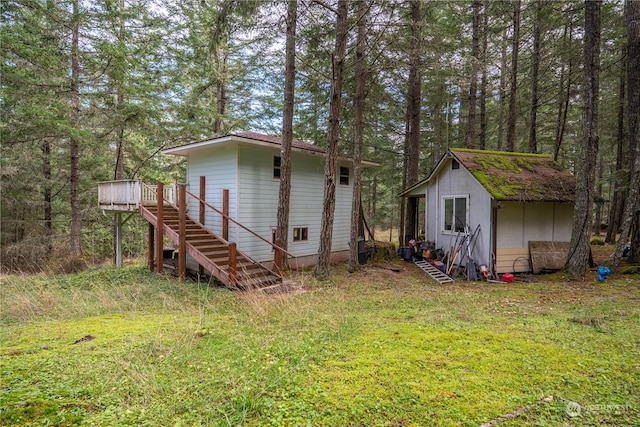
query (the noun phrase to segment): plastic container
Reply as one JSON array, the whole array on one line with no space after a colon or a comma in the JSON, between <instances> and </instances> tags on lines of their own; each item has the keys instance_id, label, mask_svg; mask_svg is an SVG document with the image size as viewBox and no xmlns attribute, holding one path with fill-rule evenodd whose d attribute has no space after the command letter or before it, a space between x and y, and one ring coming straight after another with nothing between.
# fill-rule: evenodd
<instances>
[{"instance_id":1,"label":"plastic container","mask_svg":"<svg viewBox=\"0 0 640 427\"><path fill-rule=\"evenodd\" d=\"M398 253L400 257L401 258L406 261L411 261L412 259L412 255L413 249L407 246L402 246L401 248L400 246Z\"/></svg>"},{"instance_id":2,"label":"plastic container","mask_svg":"<svg viewBox=\"0 0 640 427\"><path fill-rule=\"evenodd\" d=\"M502 281L508 283L512 283L514 279L514 275L510 273L504 273L502 276Z\"/></svg>"}]
</instances>

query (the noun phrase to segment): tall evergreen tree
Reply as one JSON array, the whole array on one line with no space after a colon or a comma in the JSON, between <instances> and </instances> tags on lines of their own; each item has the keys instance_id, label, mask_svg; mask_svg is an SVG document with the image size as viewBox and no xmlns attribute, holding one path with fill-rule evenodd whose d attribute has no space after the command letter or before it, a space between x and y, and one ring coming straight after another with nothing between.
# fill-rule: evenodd
<instances>
[{"instance_id":1,"label":"tall evergreen tree","mask_svg":"<svg viewBox=\"0 0 640 427\"><path fill-rule=\"evenodd\" d=\"M333 72L331 80L331 90L329 116L328 120L329 126L327 137L326 157L325 162L325 186L323 200L323 207L317 263L313 275L321 278L330 275L329 267L331 251L335 202L335 196L338 153L339 131L343 81L348 30L348 13L347 0L339 0L336 12L335 41L334 52L332 56L332 64Z\"/></svg>"},{"instance_id":2,"label":"tall evergreen tree","mask_svg":"<svg viewBox=\"0 0 640 427\"><path fill-rule=\"evenodd\" d=\"M587 269L590 250L590 239L592 227L595 184L596 163L599 142L598 109L600 62L601 4L601 0L586 0L585 5L584 72L584 110L582 143L580 147L580 156L577 163L577 173L576 196L571 243L566 268L573 276L582 276Z\"/></svg>"},{"instance_id":3,"label":"tall evergreen tree","mask_svg":"<svg viewBox=\"0 0 640 427\"><path fill-rule=\"evenodd\" d=\"M277 218L276 239L285 250L288 246L288 233L291 179L291 151L293 136L293 131L295 76L295 53L297 14L297 0L289 0L286 19L286 47L285 86L282 132L282 140L280 160L280 176ZM286 255L282 254L284 266L286 266Z\"/></svg>"},{"instance_id":4,"label":"tall evergreen tree","mask_svg":"<svg viewBox=\"0 0 640 427\"><path fill-rule=\"evenodd\" d=\"M421 48L423 16L422 0L409 0L411 10L409 43L410 49L409 53L410 59L407 86L406 120L405 129L403 179L403 187L405 188L419 181L419 172L422 95L422 55ZM404 218L404 227L400 227L403 234L400 243L405 244L410 240L416 237L416 230L417 198L408 197Z\"/></svg>"},{"instance_id":5,"label":"tall evergreen tree","mask_svg":"<svg viewBox=\"0 0 640 427\"><path fill-rule=\"evenodd\" d=\"M613 267L617 266L629 238L631 240L630 260L637 262L640 258L640 129L640 2L627 0L625 4L625 18L627 33L627 77L628 99L628 120L630 151L632 162L632 168L629 179L629 188L624 210L622 223L620 229L620 237L613 258ZM630 232L635 229L634 235Z\"/></svg>"},{"instance_id":6,"label":"tall evergreen tree","mask_svg":"<svg viewBox=\"0 0 640 427\"><path fill-rule=\"evenodd\" d=\"M362 207L361 203L362 183L362 173L361 169L362 153L364 141L364 123L363 121L365 97L365 68L366 27L367 25L367 5L365 0L358 0L357 4L358 10L357 34L355 62L355 85L354 108L354 142L353 153L354 177L350 235L350 254L348 271L353 272L357 270L359 265L358 253L360 248L358 247L362 220L361 215Z\"/></svg>"}]
</instances>

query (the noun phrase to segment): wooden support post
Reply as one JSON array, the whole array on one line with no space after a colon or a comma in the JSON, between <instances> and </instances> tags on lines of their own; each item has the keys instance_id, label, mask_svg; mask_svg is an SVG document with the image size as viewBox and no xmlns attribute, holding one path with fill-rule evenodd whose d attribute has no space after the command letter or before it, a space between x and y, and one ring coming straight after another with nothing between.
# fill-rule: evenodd
<instances>
[{"instance_id":1,"label":"wooden support post","mask_svg":"<svg viewBox=\"0 0 640 427\"><path fill-rule=\"evenodd\" d=\"M116 259L116 267L121 268L123 263L122 246L122 216L121 212L116 212L114 222L115 220L115 237Z\"/></svg>"},{"instance_id":2,"label":"wooden support post","mask_svg":"<svg viewBox=\"0 0 640 427\"><path fill-rule=\"evenodd\" d=\"M205 205L204 203L206 199L206 176L200 176L200 180L199 197L200 198L199 205L199 222L203 225L205 225ZM200 277L203 277L205 272L203 266L199 264L199 273Z\"/></svg>"},{"instance_id":3,"label":"wooden support post","mask_svg":"<svg viewBox=\"0 0 640 427\"><path fill-rule=\"evenodd\" d=\"M184 281L186 276L186 189L184 184L179 184L178 186L179 227L179 233L178 276L180 281Z\"/></svg>"},{"instance_id":4,"label":"wooden support post","mask_svg":"<svg viewBox=\"0 0 640 427\"><path fill-rule=\"evenodd\" d=\"M228 262L229 267L228 272L229 281L231 285L237 285L237 257L236 259L237 252L236 247L236 243L232 242L233 243L229 243Z\"/></svg>"},{"instance_id":5,"label":"wooden support post","mask_svg":"<svg viewBox=\"0 0 640 427\"><path fill-rule=\"evenodd\" d=\"M223 239L227 241L229 240L229 221L228 217L229 213L229 190L224 188L223 193L223 217L222 221L223 225Z\"/></svg>"},{"instance_id":6,"label":"wooden support post","mask_svg":"<svg viewBox=\"0 0 640 427\"><path fill-rule=\"evenodd\" d=\"M155 230L153 224L149 223L148 228L148 266L150 271L154 271L154 255L155 249L154 244Z\"/></svg>"},{"instance_id":7,"label":"wooden support post","mask_svg":"<svg viewBox=\"0 0 640 427\"><path fill-rule=\"evenodd\" d=\"M199 198L200 198L199 205L199 222L204 225L205 223L205 206L204 202L206 198L206 177L204 176L200 176L200 181Z\"/></svg>"},{"instance_id":8,"label":"wooden support post","mask_svg":"<svg viewBox=\"0 0 640 427\"><path fill-rule=\"evenodd\" d=\"M164 192L164 183L157 183L157 211L156 234L156 270L159 274L163 272L163 252L164 230L164 200L163 196Z\"/></svg>"},{"instance_id":9,"label":"wooden support post","mask_svg":"<svg viewBox=\"0 0 640 427\"><path fill-rule=\"evenodd\" d=\"M282 274L283 264L283 259L284 255L281 249L282 245L282 241L280 239L276 239L274 243L274 244L278 247L274 248L274 262L276 270L278 274Z\"/></svg>"}]
</instances>

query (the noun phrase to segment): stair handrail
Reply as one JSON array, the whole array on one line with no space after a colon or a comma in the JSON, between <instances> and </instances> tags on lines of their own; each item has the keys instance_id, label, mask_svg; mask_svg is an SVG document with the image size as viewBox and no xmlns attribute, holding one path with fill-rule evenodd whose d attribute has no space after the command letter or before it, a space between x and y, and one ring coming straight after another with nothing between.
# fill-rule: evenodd
<instances>
[{"instance_id":1,"label":"stair handrail","mask_svg":"<svg viewBox=\"0 0 640 427\"><path fill-rule=\"evenodd\" d=\"M223 217L227 219L246 231L263 241L270 245L273 249L281 251L288 256L292 258L298 258L294 255L283 248L271 242L237 221L233 218L227 215L204 200L200 199L199 197L187 190L185 190L187 195L191 196Z\"/></svg>"}]
</instances>

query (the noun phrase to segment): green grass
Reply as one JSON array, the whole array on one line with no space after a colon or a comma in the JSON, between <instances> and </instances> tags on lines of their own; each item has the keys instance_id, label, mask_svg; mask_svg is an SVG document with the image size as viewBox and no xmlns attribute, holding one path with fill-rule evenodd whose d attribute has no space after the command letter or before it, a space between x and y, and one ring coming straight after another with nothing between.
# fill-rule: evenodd
<instances>
[{"instance_id":1,"label":"green grass","mask_svg":"<svg viewBox=\"0 0 640 427\"><path fill-rule=\"evenodd\" d=\"M529 409L499 426L640 425L640 287L638 276L617 276L602 284L596 281L517 284L459 283L439 286L405 263L400 274L372 267L349 276L340 266L332 281L318 282L305 275L298 276L304 291L284 295L240 294L194 282L179 283L135 265L121 269L98 269L75 275L3 278L0 348L0 425L84 425L215 426L238 425L292 426L477 426L524 407ZM572 418L566 411L568 402L578 402L580 414Z\"/></svg>"}]
</instances>

